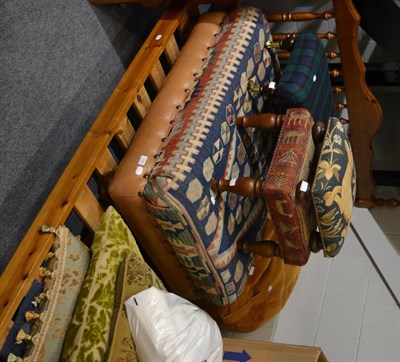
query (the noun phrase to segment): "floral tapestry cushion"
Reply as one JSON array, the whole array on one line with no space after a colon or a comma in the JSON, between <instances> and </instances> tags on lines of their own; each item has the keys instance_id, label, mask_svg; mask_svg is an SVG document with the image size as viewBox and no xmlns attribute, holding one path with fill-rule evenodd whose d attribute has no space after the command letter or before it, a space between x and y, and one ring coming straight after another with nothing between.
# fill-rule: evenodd
<instances>
[{"instance_id":1,"label":"floral tapestry cushion","mask_svg":"<svg viewBox=\"0 0 400 362\"><path fill-rule=\"evenodd\" d=\"M88 267L90 257L88 247L78 238L72 235L68 228L64 227L52 228L44 226L42 231L55 233L55 238L50 255L50 259L46 268L43 272L45 276L43 293L41 295L38 314L34 315L35 323L32 329L32 337L31 342L26 351L24 361L46 361L59 360L66 330L71 318L74 306Z\"/></svg>"},{"instance_id":2,"label":"floral tapestry cushion","mask_svg":"<svg viewBox=\"0 0 400 362\"><path fill-rule=\"evenodd\" d=\"M104 359L107 347L112 315L114 308L116 281L119 266L126 256L136 248L138 252L136 243L129 229L121 217L111 205L102 216L99 226L95 233L91 251L92 256L90 262L89 267L76 302L72 318L67 330L61 356L61 361L100 361Z\"/></svg>"},{"instance_id":3,"label":"floral tapestry cushion","mask_svg":"<svg viewBox=\"0 0 400 362\"><path fill-rule=\"evenodd\" d=\"M110 332L110 336L106 356L104 360L112 362L119 361L128 361L133 362L138 360L137 357L135 346L124 306L124 302L133 295L153 286L159 289L165 289L161 281L154 272L144 260L141 254L136 251L127 256L127 258L122 262L118 273L116 285L115 303Z\"/></svg>"},{"instance_id":4,"label":"floral tapestry cushion","mask_svg":"<svg viewBox=\"0 0 400 362\"><path fill-rule=\"evenodd\" d=\"M155 218L181 263L189 273L199 293L210 302L221 305L232 303L242 293L253 258L252 254L236 253L236 241L240 238L256 239L262 228L266 216L265 203L257 198L245 198L232 194L213 194L210 187L212 178L236 178L242 176L259 176L265 168L272 145L268 143L268 135L260 131L238 129L235 123L236 117L259 112L264 104L261 96L252 97L247 90L249 79L262 86L275 77L270 54L264 46L266 40L271 39L267 22L262 12L254 8L241 8L230 12L216 43L208 65L198 77L190 99L179 113L172 130L162 149L158 162L153 169L143 192L149 211Z\"/></svg>"},{"instance_id":5,"label":"floral tapestry cushion","mask_svg":"<svg viewBox=\"0 0 400 362\"><path fill-rule=\"evenodd\" d=\"M296 195L297 184L302 181L310 181L310 167L315 149L311 131L314 123L310 113L305 109L292 109L287 110L281 129L271 164L265 179L262 184L262 191L265 198L270 216L277 232L280 251L285 263L295 265L304 265L308 260L310 252L308 245L310 236L316 225L314 211L310 202L301 201Z\"/></svg>"},{"instance_id":6,"label":"floral tapestry cushion","mask_svg":"<svg viewBox=\"0 0 400 362\"><path fill-rule=\"evenodd\" d=\"M323 143L317 170L312 187L312 196L319 229L322 239L324 255L327 257L332 257L338 254L343 244L349 226L356 193L356 175L354 161L350 143L345 129L338 118L332 117L328 123L325 137Z\"/></svg>"}]
</instances>

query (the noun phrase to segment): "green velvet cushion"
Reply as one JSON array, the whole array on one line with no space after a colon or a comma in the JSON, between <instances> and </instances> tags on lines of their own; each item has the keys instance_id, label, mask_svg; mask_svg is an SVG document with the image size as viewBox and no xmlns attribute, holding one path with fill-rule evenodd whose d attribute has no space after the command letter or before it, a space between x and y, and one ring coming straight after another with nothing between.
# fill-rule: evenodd
<instances>
[{"instance_id":1,"label":"green velvet cushion","mask_svg":"<svg viewBox=\"0 0 400 362\"><path fill-rule=\"evenodd\" d=\"M312 187L312 196L317 218L318 225L322 239L324 255L327 257L333 257L339 252L343 244L349 225L355 198L356 184L356 177L353 157L350 143L345 130L339 119L332 117L327 124L327 129L322 148L315 178Z\"/></svg>"},{"instance_id":2,"label":"green velvet cushion","mask_svg":"<svg viewBox=\"0 0 400 362\"><path fill-rule=\"evenodd\" d=\"M139 252L135 251L126 258L121 264L117 279L114 311L111 325L109 343L105 361L113 362L118 361L128 361L133 362L138 360L135 347L124 306L124 302L132 296L150 287L154 286L160 289L165 289L162 283L151 268L145 262Z\"/></svg>"},{"instance_id":3,"label":"green velvet cushion","mask_svg":"<svg viewBox=\"0 0 400 362\"><path fill-rule=\"evenodd\" d=\"M54 253L49 262L47 268L47 275L44 280L44 291L40 298L39 312L40 316L36 321L32 330L32 344L28 347L24 357L31 362L36 361L58 361L60 356L66 330L71 318L74 306L88 267L90 258L89 250L85 244L77 238L73 236L67 228L63 227L59 227L56 229L43 227L43 231L53 232L55 236L52 252Z\"/></svg>"},{"instance_id":4,"label":"green velvet cushion","mask_svg":"<svg viewBox=\"0 0 400 362\"><path fill-rule=\"evenodd\" d=\"M62 361L103 361L106 352L108 341L112 315L114 308L114 303L116 280L119 267L124 258L137 247L133 236L121 217L114 208L109 207L101 218L100 224L95 234L91 250L92 256L87 274L84 281L76 303L73 316L66 333L62 354Z\"/></svg>"}]
</instances>

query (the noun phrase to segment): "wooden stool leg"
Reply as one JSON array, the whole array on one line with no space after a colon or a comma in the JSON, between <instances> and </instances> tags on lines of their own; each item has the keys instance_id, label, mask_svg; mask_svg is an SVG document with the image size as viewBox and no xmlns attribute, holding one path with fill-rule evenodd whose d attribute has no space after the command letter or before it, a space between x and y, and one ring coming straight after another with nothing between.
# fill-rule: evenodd
<instances>
[{"instance_id":1,"label":"wooden stool leg","mask_svg":"<svg viewBox=\"0 0 400 362\"><path fill-rule=\"evenodd\" d=\"M271 131L282 126L285 115L281 114L267 113L259 114L250 116L238 117L236 120L237 127L238 126L246 128L249 127L253 127L258 129L262 129L267 131Z\"/></svg>"},{"instance_id":2,"label":"wooden stool leg","mask_svg":"<svg viewBox=\"0 0 400 362\"><path fill-rule=\"evenodd\" d=\"M237 243L237 250L247 253L252 253L268 258L277 257L281 257L279 245L275 242L271 240L265 240L253 242L241 240Z\"/></svg>"},{"instance_id":3,"label":"wooden stool leg","mask_svg":"<svg viewBox=\"0 0 400 362\"><path fill-rule=\"evenodd\" d=\"M230 192L246 197L251 197L255 195L262 196L261 190L261 186L262 182L258 179L250 177L241 177L239 178L230 180L220 179L214 179L211 184L211 189L216 192L223 192L225 191Z\"/></svg>"}]
</instances>

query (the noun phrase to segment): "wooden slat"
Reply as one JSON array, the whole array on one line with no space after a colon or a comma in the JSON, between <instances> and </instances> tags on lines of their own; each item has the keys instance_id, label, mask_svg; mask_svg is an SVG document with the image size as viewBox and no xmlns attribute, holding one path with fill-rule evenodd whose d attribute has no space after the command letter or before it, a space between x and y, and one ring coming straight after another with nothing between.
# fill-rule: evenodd
<instances>
[{"instance_id":1,"label":"wooden slat","mask_svg":"<svg viewBox=\"0 0 400 362\"><path fill-rule=\"evenodd\" d=\"M97 199L93 193L87 185L85 185L82 190L75 204L74 208L80 218L84 223L87 228L93 233L94 233L99 224L102 215L104 211Z\"/></svg>"},{"instance_id":2,"label":"wooden slat","mask_svg":"<svg viewBox=\"0 0 400 362\"><path fill-rule=\"evenodd\" d=\"M375 185L371 171L371 165L373 154L371 142L374 135L379 128L382 120L382 111L378 101L369 89L365 81L365 68L360 55L358 47L357 39L360 17L355 8L351 0L333 0L334 9L336 16L337 35L341 54L342 54L341 63L350 123L351 140L357 173L357 198L363 200L371 200L375 189Z\"/></svg>"},{"instance_id":3,"label":"wooden slat","mask_svg":"<svg viewBox=\"0 0 400 362\"><path fill-rule=\"evenodd\" d=\"M160 61L158 61L154 66L150 74L150 79L152 84L157 91L159 90L164 82L166 76L163 68Z\"/></svg>"},{"instance_id":4,"label":"wooden slat","mask_svg":"<svg viewBox=\"0 0 400 362\"><path fill-rule=\"evenodd\" d=\"M171 66L174 64L179 54L179 48L175 39L176 38L171 38L167 44L165 50L165 54L169 64Z\"/></svg>"},{"instance_id":5,"label":"wooden slat","mask_svg":"<svg viewBox=\"0 0 400 362\"><path fill-rule=\"evenodd\" d=\"M126 116L124 120L120 125L120 130L117 131L115 136L123 150L126 151L132 141L135 134L135 131L128 117Z\"/></svg>"},{"instance_id":6,"label":"wooden slat","mask_svg":"<svg viewBox=\"0 0 400 362\"><path fill-rule=\"evenodd\" d=\"M119 123L123 120L154 65L163 51L164 47L179 25L178 19L182 17L186 10L184 6L179 8L167 10L158 22L115 89L60 178L17 249L14 256L0 277L0 336L4 335L20 302L28 290L35 276L35 272L41 264L52 244L53 238L46 234L41 234L37 231L41 225L57 226L64 224L81 193L95 169L97 161L104 153L115 133L119 128ZM155 36L160 33L164 35L161 42L155 42Z\"/></svg>"},{"instance_id":7,"label":"wooden slat","mask_svg":"<svg viewBox=\"0 0 400 362\"><path fill-rule=\"evenodd\" d=\"M151 104L152 103L149 95L145 87L143 85L137 92L137 94L136 99L132 102L137 113L140 119L143 119L147 113L148 109L150 108Z\"/></svg>"},{"instance_id":8,"label":"wooden slat","mask_svg":"<svg viewBox=\"0 0 400 362\"><path fill-rule=\"evenodd\" d=\"M116 169L117 165L116 161L111 153L108 148L107 148L96 164L96 170L99 175L104 175Z\"/></svg>"}]
</instances>

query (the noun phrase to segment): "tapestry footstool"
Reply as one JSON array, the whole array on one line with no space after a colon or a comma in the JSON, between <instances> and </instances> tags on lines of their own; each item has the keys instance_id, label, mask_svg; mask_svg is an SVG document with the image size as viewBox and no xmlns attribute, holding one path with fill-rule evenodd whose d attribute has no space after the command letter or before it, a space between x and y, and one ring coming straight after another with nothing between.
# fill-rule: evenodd
<instances>
[{"instance_id":1,"label":"tapestry footstool","mask_svg":"<svg viewBox=\"0 0 400 362\"><path fill-rule=\"evenodd\" d=\"M194 28L165 82L141 124L132 144L120 164L109 188L109 192L117 208L132 229L137 239L155 264L170 290L189 299L204 299L219 305L232 303L239 297L245 286L254 256L236 252L236 241L246 235L253 237L260 236L266 217L265 203L256 198L247 199L231 195L226 197L211 193L210 184L212 179L218 177L259 176L269 161L274 143L273 137L268 132L238 129L235 123L236 117L260 112L264 101L262 97L250 95L246 86L250 80L264 85L276 77L270 51L264 45L271 35L263 12L251 7L227 12L205 13Z\"/></svg>"},{"instance_id":2,"label":"tapestry footstool","mask_svg":"<svg viewBox=\"0 0 400 362\"><path fill-rule=\"evenodd\" d=\"M311 251L317 253L322 249L325 257L332 257L338 254L342 246L348 230L355 198L355 187L356 183L354 163L350 142L345 129L338 118L330 117L326 125L321 122L314 122L309 111L303 108L289 108L284 115L265 114L241 120L238 124L245 127L256 127L264 129L279 127L280 131L271 162L263 175L258 179L250 177L241 177L234 179L217 179L212 182L212 189L221 193L235 194L250 197L256 195L265 201L268 209L268 217L277 235L276 240L261 239L253 240L240 240L237 247L247 253L253 252L266 257L280 256L286 264L302 266L307 262Z\"/></svg>"}]
</instances>

